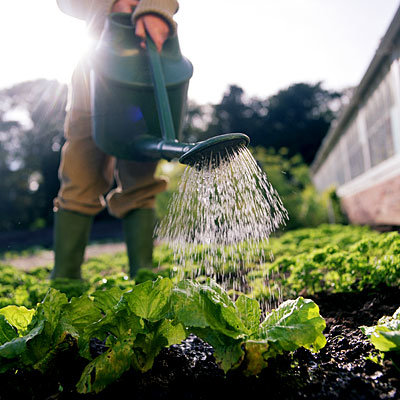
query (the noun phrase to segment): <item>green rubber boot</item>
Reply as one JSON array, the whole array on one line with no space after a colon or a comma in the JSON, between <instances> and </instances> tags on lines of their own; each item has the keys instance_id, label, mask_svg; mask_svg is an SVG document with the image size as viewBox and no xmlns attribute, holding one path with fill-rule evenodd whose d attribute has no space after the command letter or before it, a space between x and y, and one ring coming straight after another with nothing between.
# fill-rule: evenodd
<instances>
[{"instance_id":1,"label":"green rubber boot","mask_svg":"<svg viewBox=\"0 0 400 400\"><path fill-rule=\"evenodd\" d=\"M130 276L132 278L136 276L138 270L142 268L152 268L153 264L153 260L152 256L153 250L153 233L155 225L155 209L134 209L123 218L123 229L126 243L129 262Z\"/></svg>"},{"instance_id":2,"label":"green rubber boot","mask_svg":"<svg viewBox=\"0 0 400 400\"><path fill-rule=\"evenodd\" d=\"M81 265L84 258L85 248L88 242L93 219L92 216L86 215L71 211L60 209L55 213L54 232L54 243L55 263L50 279L60 278L81 279Z\"/></svg>"}]
</instances>

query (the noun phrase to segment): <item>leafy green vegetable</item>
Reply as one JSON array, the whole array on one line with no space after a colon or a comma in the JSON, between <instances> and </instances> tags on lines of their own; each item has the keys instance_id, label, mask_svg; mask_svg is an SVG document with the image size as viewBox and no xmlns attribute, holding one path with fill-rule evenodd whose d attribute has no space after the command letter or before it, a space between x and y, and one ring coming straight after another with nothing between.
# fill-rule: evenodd
<instances>
[{"instance_id":1,"label":"leafy green vegetable","mask_svg":"<svg viewBox=\"0 0 400 400\"><path fill-rule=\"evenodd\" d=\"M77 340L83 327L94 322L101 317L100 312L86 296L78 299L74 299L69 303L65 294L50 288L42 303L39 304L36 311L28 310L24 307L9 306L0 310L1 325L4 331L4 322L7 317L8 323L15 328L16 337L3 343L0 347L0 360L7 359L6 363L1 368L2 373L11 368L24 366L30 367L44 371L48 367L47 363L61 345L71 337Z\"/></svg>"},{"instance_id":2,"label":"leafy green vegetable","mask_svg":"<svg viewBox=\"0 0 400 400\"><path fill-rule=\"evenodd\" d=\"M153 322L160 320L168 313L169 305L169 301L173 285L171 280L167 278L164 279L160 278L155 281L147 281L134 287L131 291L124 295L124 299L127 301L129 308L135 315Z\"/></svg>"},{"instance_id":3,"label":"leafy green vegetable","mask_svg":"<svg viewBox=\"0 0 400 400\"><path fill-rule=\"evenodd\" d=\"M104 313L111 311L119 301L124 291L118 287L114 287L108 290L99 290L93 293L92 296L94 300L95 305Z\"/></svg>"},{"instance_id":4,"label":"leafy green vegetable","mask_svg":"<svg viewBox=\"0 0 400 400\"><path fill-rule=\"evenodd\" d=\"M79 393L101 392L105 387L117 379L126 371L130 368L131 360L133 353L132 345L134 341L127 339L116 342L111 349L109 349L104 353L93 360L86 366L77 385L77 389Z\"/></svg>"},{"instance_id":5,"label":"leafy green vegetable","mask_svg":"<svg viewBox=\"0 0 400 400\"><path fill-rule=\"evenodd\" d=\"M379 319L377 325L369 327L365 326L360 327L362 331L368 338L375 347L379 350L383 352L387 352L391 351L400 352L400 308L398 308L395 313L391 316L385 316Z\"/></svg>"},{"instance_id":6,"label":"leafy green vegetable","mask_svg":"<svg viewBox=\"0 0 400 400\"><path fill-rule=\"evenodd\" d=\"M19 306L21 307L11 305L0 309L0 315L3 315L9 323L17 329L20 335L26 330L33 317L35 310L28 310L25 306Z\"/></svg>"},{"instance_id":7,"label":"leafy green vegetable","mask_svg":"<svg viewBox=\"0 0 400 400\"><path fill-rule=\"evenodd\" d=\"M5 315L0 315L0 345L1 345L10 341L19 336L13 327L7 320L4 316ZM1 347L0 349L0 355L1 353Z\"/></svg>"},{"instance_id":8,"label":"leafy green vegetable","mask_svg":"<svg viewBox=\"0 0 400 400\"><path fill-rule=\"evenodd\" d=\"M142 372L146 372L152 367L155 358L164 347L168 347L173 344L177 344L186 338L186 332L183 326L170 320L165 319L156 323L146 325L145 333L139 333L137 336L133 346L134 348L134 352L132 362L133 367Z\"/></svg>"},{"instance_id":9,"label":"leafy green vegetable","mask_svg":"<svg viewBox=\"0 0 400 400\"><path fill-rule=\"evenodd\" d=\"M216 361L225 372L240 367L246 375L258 374L267 364L268 359L286 351L292 351L302 346L317 351L326 344L322 331L326 326L315 303L301 298L285 302L266 316L265 320L260 324L261 312L258 301L241 294L234 303L228 295L219 285L209 279L204 285L187 279L175 284L168 278L159 277L156 281L147 281L128 290L118 287L95 291L91 297L85 295L69 300L65 294L50 287L44 299L33 311L21 306L7 306L0 310L0 373L12 369L32 368L44 372L57 354L78 344L80 354L89 360L77 385L77 390L81 393L99 392L130 368L145 372L152 368L155 359L162 349L181 342L192 332L213 346ZM93 359L90 353L90 343L93 338L105 341L107 351Z\"/></svg>"},{"instance_id":10,"label":"leafy green vegetable","mask_svg":"<svg viewBox=\"0 0 400 400\"><path fill-rule=\"evenodd\" d=\"M246 330L250 334L258 329L260 323L261 313L260 307L258 301L250 298L244 295L240 295L236 301L235 304L237 308L239 317L242 321Z\"/></svg>"},{"instance_id":11,"label":"leafy green vegetable","mask_svg":"<svg viewBox=\"0 0 400 400\"><path fill-rule=\"evenodd\" d=\"M346 225L322 225L317 228L310 228L288 231L278 238L272 237L269 242L259 243L258 252L252 250L252 254L243 267L243 278L251 296L259 300L268 299L282 293L284 298L296 298L302 290L309 294L322 291L336 292L355 291L384 284L390 286L400 286L400 236L397 232L379 233L366 227ZM50 283L47 279L49 272L48 268L40 268L27 272L20 271L10 266L0 265L0 308L9 305L15 305L33 308L42 301L50 286L66 294L68 299L82 295L114 288L126 292L134 287L134 282L126 275L127 257L125 253L92 258L84 264L82 270L84 281L60 279ZM165 244L155 247L155 260L161 267L160 271L142 271L138 281L155 280L155 272L165 276L174 276L173 280L177 281L177 269L172 252ZM178 271L182 278L193 276L193 270L204 272L197 280L205 281L208 274L203 265L213 263L213 259L206 259L203 263L192 254L188 254L188 258L193 261L184 266L180 266ZM233 272L240 254L232 254L220 268L225 273ZM274 254L274 261L262 260L262 254Z\"/></svg>"},{"instance_id":12,"label":"leafy green vegetable","mask_svg":"<svg viewBox=\"0 0 400 400\"><path fill-rule=\"evenodd\" d=\"M295 300L289 300L283 303L276 309L269 313L261 324L259 330L253 334L245 345L247 364L245 371L245 375L254 375L259 373L267 364L267 360L286 351L293 351L301 347L314 351L318 351L326 345L326 339L322 332L326 326L324 319L319 314L319 307L311 300L300 297Z\"/></svg>"},{"instance_id":13,"label":"leafy green vegetable","mask_svg":"<svg viewBox=\"0 0 400 400\"><path fill-rule=\"evenodd\" d=\"M109 347L108 351L92 360L86 368L78 385L78 391L82 393L102 390L107 384L116 379L131 366L143 373L151 368L155 358L163 348L180 342L186 338L187 333L184 326L180 322L175 320L171 311L171 297L173 286L172 281L168 278L159 278L153 282L147 281L124 293L114 288L107 291L94 293L94 303L104 314L99 320L89 325L84 330L79 340L80 354L90 359L89 345L92 338L106 340Z\"/></svg>"},{"instance_id":14,"label":"leafy green vegetable","mask_svg":"<svg viewBox=\"0 0 400 400\"><path fill-rule=\"evenodd\" d=\"M190 281L181 281L174 290L173 302L177 319L198 336L207 342L214 348L216 361L225 372L244 363L244 372L249 375L258 374L267 364L267 359L287 351L293 351L300 347L317 351L326 345L326 339L322 333L325 328L325 321L319 314L319 308L313 301L300 298L282 303L278 308L267 315L264 321L260 324L261 311L257 301L243 295L233 303L223 290L215 283L211 282L207 285L203 285Z\"/></svg>"},{"instance_id":15,"label":"leafy green vegetable","mask_svg":"<svg viewBox=\"0 0 400 400\"><path fill-rule=\"evenodd\" d=\"M326 339L322 333L326 326L324 319L319 314L319 307L311 300L300 297L295 300L289 300L284 302L275 310L268 314L260 326L259 337L271 343L276 351L292 351L300 347L303 347L317 351L324 347L326 343Z\"/></svg>"}]
</instances>

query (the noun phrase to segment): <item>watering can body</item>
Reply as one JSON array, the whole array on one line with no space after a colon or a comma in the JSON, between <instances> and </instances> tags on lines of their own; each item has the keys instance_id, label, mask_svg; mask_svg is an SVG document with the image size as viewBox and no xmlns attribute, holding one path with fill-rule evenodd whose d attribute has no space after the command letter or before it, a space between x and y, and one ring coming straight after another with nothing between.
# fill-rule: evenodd
<instances>
[{"instance_id":1,"label":"watering can body","mask_svg":"<svg viewBox=\"0 0 400 400\"><path fill-rule=\"evenodd\" d=\"M130 14L115 13L108 17L98 45L91 58L91 83L93 137L97 145L105 152L118 158L141 161L150 161L167 156L157 149L165 133L161 129L154 90L153 79L147 52L140 45L141 38L136 37ZM177 36L168 39L165 43L160 58L173 125L173 130L166 139L172 145L181 138L186 107L188 84L193 72L192 64L182 56Z\"/></svg>"}]
</instances>

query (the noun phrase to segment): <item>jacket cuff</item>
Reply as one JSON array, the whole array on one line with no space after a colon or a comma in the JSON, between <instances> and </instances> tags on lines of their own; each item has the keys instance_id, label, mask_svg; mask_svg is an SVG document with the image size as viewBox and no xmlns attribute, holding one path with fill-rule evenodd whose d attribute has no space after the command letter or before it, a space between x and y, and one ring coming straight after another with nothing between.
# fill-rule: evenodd
<instances>
[{"instance_id":1,"label":"jacket cuff","mask_svg":"<svg viewBox=\"0 0 400 400\"><path fill-rule=\"evenodd\" d=\"M135 9L132 18L134 24L138 18L146 14L154 14L159 16L163 18L168 24L170 28L170 36L175 36L177 28L176 22L173 20L173 16L179 8L177 0L141 0L139 4Z\"/></svg>"}]
</instances>

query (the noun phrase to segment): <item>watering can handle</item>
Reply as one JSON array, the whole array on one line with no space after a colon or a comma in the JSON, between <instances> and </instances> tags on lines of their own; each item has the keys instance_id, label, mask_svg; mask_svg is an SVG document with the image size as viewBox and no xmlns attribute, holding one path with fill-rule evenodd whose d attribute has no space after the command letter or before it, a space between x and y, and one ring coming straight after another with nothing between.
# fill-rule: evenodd
<instances>
[{"instance_id":1,"label":"watering can handle","mask_svg":"<svg viewBox=\"0 0 400 400\"><path fill-rule=\"evenodd\" d=\"M160 55L153 40L147 32L146 39L146 46L149 58L152 79L154 88L157 110L161 126L162 136L165 141L176 141L175 130L170 107L169 100L167 92L162 68Z\"/></svg>"}]
</instances>

